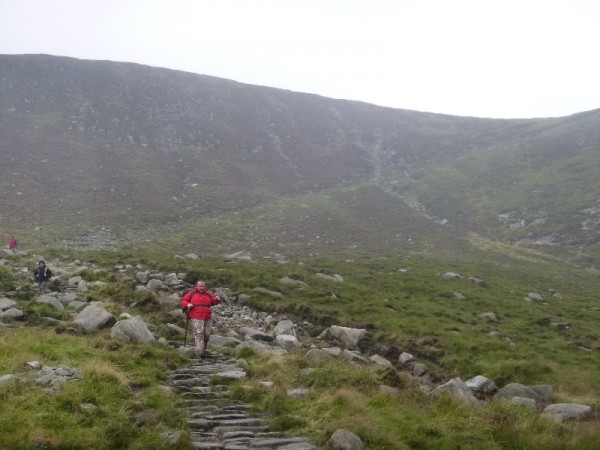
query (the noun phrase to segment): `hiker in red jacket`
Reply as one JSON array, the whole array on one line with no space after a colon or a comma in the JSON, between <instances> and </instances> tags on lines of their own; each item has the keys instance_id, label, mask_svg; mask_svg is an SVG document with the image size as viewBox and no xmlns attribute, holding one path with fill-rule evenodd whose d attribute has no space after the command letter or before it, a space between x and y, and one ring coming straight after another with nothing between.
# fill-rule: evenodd
<instances>
[{"instance_id":1,"label":"hiker in red jacket","mask_svg":"<svg viewBox=\"0 0 600 450\"><path fill-rule=\"evenodd\" d=\"M209 341L212 329L212 314L211 307L219 304L221 299L210 292L206 288L205 281L198 280L193 289L188 292L182 297L181 304L182 308L187 312L187 317L191 320L193 332L195 340L197 357L201 358Z\"/></svg>"},{"instance_id":2,"label":"hiker in red jacket","mask_svg":"<svg viewBox=\"0 0 600 450\"><path fill-rule=\"evenodd\" d=\"M15 237L13 236L12 236L9 243L9 249L13 251L14 252L16 252L17 248L17 241Z\"/></svg>"}]
</instances>

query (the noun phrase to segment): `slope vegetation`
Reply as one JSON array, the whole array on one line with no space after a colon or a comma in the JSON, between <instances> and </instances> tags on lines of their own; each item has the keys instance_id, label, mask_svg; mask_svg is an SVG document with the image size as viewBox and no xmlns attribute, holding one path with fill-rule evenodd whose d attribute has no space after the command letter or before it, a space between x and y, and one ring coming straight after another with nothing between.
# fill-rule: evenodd
<instances>
[{"instance_id":1,"label":"slope vegetation","mask_svg":"<svg viewBox=\"0 0 600 450\"><path fill-rule=\"evenodd\" d=\"M424 218L432 223L417 229L425 233L416 240L429 241L444 222L447 234L458 236L474 230L490 238L529 244L551 244L562 252L567 244L594 261L598 240L600 216L598 177L598 110L557 119L497 120L449 116L388 108L251 85L189 73L125 63L90 61L43 55L0 56L0 154L3 162L1 209L3 225L32 242L47 243L105 233L111 242L134 244L173 235L198 226L219 233L218 219L243 214L253 222L226 220L240 243L275 241L294 250L297 241L286 238L302 236L301 243L319 247L326 235L344 248L357 242L357 222L347 217L369 217L381 238L362 240L364 250L379 250L378 241L393 252L403 250L402 240L385 237L414 235L414 225ZM304 199L328 195L347 192L332 210ZM287 206L276 222L262 222L256 208L263 208L273 217L284 202ZM298 204L302 204L307 217L317 217L321 220L296 220ZM369 191L367 203L362 195L346 194L354 189ZM319 224L318 241L312 228Z\"/></svg>"}]
</instances>

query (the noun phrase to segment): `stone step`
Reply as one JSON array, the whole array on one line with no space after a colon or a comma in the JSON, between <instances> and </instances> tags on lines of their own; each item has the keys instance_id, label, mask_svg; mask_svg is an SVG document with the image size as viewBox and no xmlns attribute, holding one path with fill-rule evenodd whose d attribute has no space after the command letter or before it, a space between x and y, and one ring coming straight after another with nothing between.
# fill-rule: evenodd
<instances>
[{"instance_id":1,"label":"stone step","mask_svg":"<svg viewBox=\"0 0 600 450\"><path fill-rule=\"evenodd\" d=\"M201 386L205 386L209 383L201 383L198 378L188 378L184 379L180 379L171 381L171 384L179 389L183 389L191 387Z\"/></svg>"},{"instance_id":2,"label":"stone step","mask_svg":"<svg viewBox=\"0 0 600 450\"><path fill-rule=\"evenodd\" d=\"M229 392L229 387L222 385L214 385L212 386L192 386L181 389L179 389L179 393L197 392L195 393L220 393Z\"/></svg>"},{"instance_id":3,"label":"stone step","mask_svg":"<svg viewBox=\"0 0 600 450\"><path fill-rule=\"evenodd\" d=\"M248 418L248 414L246 413L231 413L229 414L207 414L203 417L209 420L227 420L244 419ZM195 415L199 413L195 413L194 415Z\"/></svg>"},{"instance_id":4,"label":"stone step","mask_svg":"<svg viewBox=\"0 0 600 450\"><path fill-rule=\"evenodd\" d=\"M231 432L223 433L223 436L222 436L224 440L230 440L244 438L252 438L256 436L256 434L250 431L234 431L236 432Z\"/></svg>"},{"instance_id":5,"label":"stone step","mask_svg":"<svg viewBox=\"0 0 600 450\"><path fill-rule=\"evenodd\" d=\"M302 437L290 437L281 432L270 431L266 415L252 412L252 405L242 403L228 398L229 385L212 384L215 375L225 372L240 371L234 359L214 354L209 356L200 360L190 360L190 366L172 371L169 377L169 383L183 400L190 417L187 423L194 448L200 449L239 450L249 450L256 449L267 450L285 447L289 450L315 450L309 439Z\"/></svg>"},{"instance_id":6,"label":"stone step","mask_svg":"<svg viewBox=\"0 0 600 450\"><path fill-rule=\"evenodd\" d=\"M184 374L180 374L174 375L171 377L171 381L177 381L190 379L191 380L210 380L212 377L214 372L209 372L211 373L199 373L193 374L195 373L187 374L189 373Z\"/></svg>"},{"instance_id":7,"label":"stone step","mask_svg":"<svg viewBox=\"0 0 600 450\"><path fill-rule=\"evenodd\" d=\"M225 450L225 444L222 442L216 441L218 442L192 442L195 448L200 449L210 450L214 449ZM249 449L246 446L245 449Z\"/></svg>"},{"instance_id":8,"label":"stone step","mask_svg":"<svg viewBox=\"0 0 600 450\"><path fill-rule=\"evenodd\" d=\"M207 373L211 370L216 370L220 367L236 366L236 360L232 359L225 360L197 360L193 362L191 367L187 368L187 370L192 371L196 371L199 373Z\"/></svg>"},{"instance_id":9,"label":"stone step","mask_svg":"<svg viewBox=\"0 0 600 450\"><path fill-rule=\"evenodd\" d=\"M248 446L243 444L244 443L225 443L223 450L249 450L249 448Z\"/></svg>"},{"instance_id":10,"label":"stone step","mask_svg":"<svg viewBox=\"0 0 600 450\"><path fill-rule=\"evenodd\" d=\"M174 379L187 376L189 377L193 376L210 375L217 372L224 370L231 370L237 368L235 361L219 364L195 365L192 367L176 369L171 375L171 378Z\"/></svg>"},{"instance_id":11,"label":"stone step","mask_svg":"<svg viewBox=\"0 0 600 450\"><path fill-rule=\"evenodd\" d=\"M217 398L199 399L192 398L184 399L185 405L187 409L201 408L207 406L219 406L224 407L229 404L231 400L226 397Z\"/></svg>"},{"instance_id":12,"label":"stone step","mask_svg":"<svg viewBox=\"0 0 600 450\"><path fill-rule=\"evenodd\" d=\"M211 392L216 393L221 393L226 392L230 389L226 386L222 385L215 385L211 386L194 386L189 389L189 392L207 393Z\"/></svg>"},{"instance_id":13,"label":"stone step","mask_svg":"<svg viewBox=\"0 0 600 450\"><path fill-rule=\"evenodd\" d=\"M269 448L274 448L285 445L296 444L308 444L309 442L308 438L296 437L289 438L281 438L259 439L251 439L249 442L249 448L260 448L264 449Z\"/></svg>"},{"instance_id":14,"label":"stone step","mask_svg":"<svg viewBox=\"0 0 600 450\"><path fill-rule=\"evenodd\" d=\"M218 434L227 431L268 431L268 426L264 420L259 418L236 419L230 420L220 420L216 421L203 418L189 419L187 423L190 429L204 432L213 430L212 431Z\"/></svg>"},{"instance_id":15,"label":"stone step","mask_svg":"<svg viewBox=\"0 0 600 450\"><path fill-rule=\"evenodd\" d=\"M192 418L198 418L203 417L209 415L213 415L218 413L222 413L224 406L214 405L202 405L192 408L188 408Z\"/></svg>"},{"instance_id":16,"label":"stone step","mask_svg":"<svg viewBox=\"0 0 600 450\"><path fill-rule=\"evenodd\" d=\"M220 436L227 432L246 431L251 431L256 433L268 431L269 429L268 425L246 426L216 426L211 430L216 433Z\"/></svg>"},{"instance_id":17,"label":"stone step","mask_svg":"<svg viewBox=\"0 0 600 450\"><path fill-rule=\"evenodd\" d=\"M215 433L213 432L192 431L191 430L190 435L191 436L193 441L199 442L206 441L220 441L223 439Z\"/></svg>"},{"instance_id":18,"label":"stone step","mask_svg":"<svg viewBox=\"0 0 600 450\"><path fill-rule=\"evenodd\" d=\"M273 438L288 437L282 432L278 432L269 431L265 432L261 432L257 433L255 437L258 438L264 439Z\"/></svg>"},{"instance_id":19,"label":"stone step","mask_svg":"<svg viewBox=\"0 0 600 450\"><path fill-rule=\"evenodd\" d=\"M242 419L223 419L217 420L205 419L210 420L214 422L220 426L247 427L255 427L259 426L266 425L265 419L258 418L246 418Z\"/></svg>"},{"instance_id":20,"label":"stone step","mask_svg":"<svg viewBox=\"0 0 600 450\"><path fill-rule=\"evenodd\" d=\"M234 450L235 449L244 449L261 448L265 450L272 448L275 449L283 445L289 446L292 445L296 445L298 450L306 449L307 450L316 448L314 447L301 447L302 444L309 444L308 440L299 440L296 442L290 442L290 438L280 438L280 437L265 439L256 439L251 436L247 437L242 436L242 437L230 439L225 439L222 441L215 440L214 438L205 437L201 437L197 440L193 440L193 443L196 448L218 448Z\"/></svg>"},{"instance_id":21,"label":"stone step","mask_svg":"<svg viewBox=\"0 0 600 450\"><path fill-rule=\"evenodd\" d=\"M189 375L198 374L209 373L210 370L214 370L219 367L236 367L236 361L232 359L231 360L211 361L201 361L197 360L190 365L191 366L183 367L174 370L172 374L174 375L189 374Z\"/></svg>"},{"instance_id":22,"label":"stone step","mask_svg":"<svg viewBox=\"0 0 600 450\"><path fill-rule=\"evenodd\" d=\"M252 405L245 404L239 403L232 403L228 405L224 407L223 407L222 411L225 412L245 411L249 411L252 409Z\"/></svg>"},{"instance_id":23,"label":"stone step","mask_svg":"<svg viewBox=\"0 0 600 450\"><path fill-rule=\"evenodd\" d=\"M204 419L192 419L187 422L188 426L191 430L200 431L207 431L213 429L216 425L217 424L213 421L208 420Z\"/></svg>"},{"instance_id":24,"label":"stone step","mask_svg":"<svg viewBox=\"0 0 600 450\"><path fill-rule=\"evenodd\" d=\"M184 399L212 399L227 398L228 393L224 392L184 392L180 394Z\"/></svg>"},{"instance_id":25,"label":"stone step","mask_svg":"<svg viewBox=\"0 0 600 450\"><path fill-rule=\"evenodd\" d=\"M194 416L206 415L225 414L238 414L247 416L251 408L249 405L234 405L227 404L223 405L201 405L194 408L187 408L192 414Z\"/></svg>"}]
</instances>

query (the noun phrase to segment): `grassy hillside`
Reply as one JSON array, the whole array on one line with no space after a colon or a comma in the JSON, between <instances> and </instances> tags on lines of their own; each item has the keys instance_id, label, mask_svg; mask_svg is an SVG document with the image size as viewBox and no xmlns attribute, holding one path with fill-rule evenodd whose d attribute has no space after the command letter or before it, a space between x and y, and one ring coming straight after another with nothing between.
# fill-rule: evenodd
<instances>
[{"instance_id":1,"label":"grassy hillside","mask_svg":"<svg viewBox=\"0 0 600 450\"><path fill-rule=\"evenodd\" d=\"M579 115L578 126L571 128L572 120L542 128L489 148L480 148L467 152L454 160L435 165L428 163L408 174L398 174L390 184L390 188L407 198L425 205L431 215L506 242L543 245L546 251L557 254L576 254L585 246L593 258L580 260L585 264L598 258L597 248L600 235L600 185L590 181L600 176L600 149L597 129L598 111Z\"/></svg>"},{"instance_id":2,"label":"grassy hillside","mask_svg":"<svg viewBox=\"0 0 600 450\"><path fill-rule=\"evenodd\" d=\"M493 402L476 409L465 407L448 398L430 402L411 375L401 369L389 372L348 363L310 363L302 358L313 338L330 324L369 328L369 338L360 345L364 355L379 354L396 363L400 351L409 352L426 365L435 385L454 377L469 378L482 374L502 386L510 382L552 385L555 402L578 402L600 409L600 385L595 375L600 367L600 344L598 334L598 274L563 263L548 255L472 236L470 249L464 258L444 257L409 251L395 257L339 260L335 258L300 258L284 264L265 259L231 262L201 254L201 260L175 259L165 251L149 252L130 251L73 253L67 249L41 249L49 261L80 259L96 268L83 276L108 283L83 295L87 301L102 301L111 312L141 314L159 336L169 308L147 296L133 294L130 282L119 282L112 270L115 264L138 264L164 272L199 274L213 287L221 286L252 295L253 307L313 324L311 335L300 338L305 347L279 360L244 352L248 378L234 383L234 395L275 416L274 425L293 434L309 435L322 445L337 427L352 429L371 449L422 448L480 448L593 448L599 437L597 421L560 425L541 419L538 412L503 402ZM115 342L105 331L72 335L61 333L64 327L40 319L46 315L68 322L68 314L30 303L27 309L28 319L12 329L2 328L0 374L23 373L24 362L38 359L49 365L66 364L83 369L85 382L67 386L59 395L47 396L34 389L11 384L0 386L1 445L10 448L81 448L113 446L124 448L165 448L157 435L170 428L185 431L178 403L159 388L168 369L183 363L181 357L167 347L144 346ZM21 257L0 268L3 292L21 287L24 296L28 286L11 268ZM310 387L312 392L305 400L291 401L286 397L287 388ZM307 283L303 289L292 288L278 281L284 275ZM101 406L97 413L83 414L76 406L89 401ZM342 275L344 282L334 283L314 276L318 272ZM252 290L257 287L278 291L285 296L279 300ZM383 395L379 390L380 383L399 388L396 396ZM542 303L523 300L532 291L544 296ZM464 277L447 280L440 275L450 270ZM499 322L488 322L480 314L494 312ZM261 388L262 380L275 382L272 390ZM467 299L456 300L454 292L461 292ZM482 279L485 284L475 284L470 278ZM550 288L563 298L550 297ZM313 373L300 371L313 366Z\"/></svg>"}]
</instances>

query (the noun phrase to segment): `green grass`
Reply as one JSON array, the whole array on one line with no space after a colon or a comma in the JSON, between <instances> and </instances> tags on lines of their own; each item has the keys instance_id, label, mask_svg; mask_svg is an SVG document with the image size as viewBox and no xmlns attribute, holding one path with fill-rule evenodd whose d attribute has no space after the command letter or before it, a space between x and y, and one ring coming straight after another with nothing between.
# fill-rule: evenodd
<instances>
[{"instance_id":1,"label":"green grass","mask_svg":"<svg viewBox=\"0 0 600 450\"><path fill-rule=\"evenodd\" d=\"M544 142L543 134L536 140L529 138L487 149L478 148L448 162L423 165L410 180L400 174L392 188L426 205L430 213L437 217L450 219L451 223L462 224L489 236L511 242L527 237L538 237L554 235L556 240L564 244L566 240L596 242L598 233L597 227L585 230L580 223L587 217L578 211L597 205L600 192L597 182L582 188L581 179L596 180L600 175L600 155L597 150L597 143L575 150L554 142ZM511 218L505 223L498 219L498 214L511 213ZM508 224L522 222L524 226L510 228ZM562 246L558 251L569 253L569 249Z\"/></svg>"},{"instance_id":2,"label":"green grass","mask_svg":"<svg viewBox=\"0 0 600 450\"><path fill-rule=\"evenodd\" d=\"M291 434L304 435L308 433L323 446L331 434L338 428L349 429L359 435L367 448L378 449L421 448L463 448L470 449L541 448L593 448L592 444L599 436L598 430L586 423L565 425L558 425L542 420L536 412L502 402L490 403L479 408L466 408L447 396L432 402L410 379L400 384L396 395L385 395L379 392L379 385L388 381L386 373L371 366L358 367L337 361L315 363L310 365L316 370L307 376L302 376L299 371L306 364L299 355L276 361L267 361L263 358L249 358L249 378L239 383L236 392L240 399L253 401L261 410L277 416L273 423ZM310 394L303 399L291 399L286 395L287 389L309 386ZM272 389L259 388L257 383L262 380L274 382Z\"/></svg>"},{"instance_id":3,"label":"green grass","mask_svg":"<svg viewBox=\"0 0 600 450\"><path fill-rule=\"evenodd\" d=\"M159 386L164 382L167 368L181 362L180 356L167 347L130 345L121 343L113 345L110 338L99 335L80 337L57 333L53 330L27 327L3 330L0 345L0 373L12 373L29 382L0 385L0 425L4 431L0 436L0 448L158 448L168 448L159 436L162 431L182 429L185 417L177 401ZM62 364L81 369L84 380L67 382L61 390L53 394L47 394L31 380L31 372L24 369L27 361L39 361L46 366L55 367ZM89 402L97 407L94 411L86 411L80 406Z\"/></svg>"},{"instance_id":4,"label":"green grass","mask_svg":"<svg viewBox=\"0 0 600 450\"><path fill-rule=\"evenodd\" d=\"M66 260L77 258L98 268L81 272L83 277L108 283L85 294L89 301L101 300L112 313L135 312L160 331L170 307L161 305L153 294L133 294L133 283L119 280L111 269L117 264L141 265L167 273L186 272L190 282L201 275L212 290L220 285L252 296L253 307L313 323L312 337L331 324L369 328L369 337L359 345L364 354L382 354L395 363L400 351L408 351L426 365L436 384L457 376L465 380L480 374L489 377L500 386L511 382L552 385L556 402L578 402L600 409L600 382L596 376L600 363L600 345L597 327L600 311L597 306L598 274L530 250L515 248L473 236L464 258L409 252L397 257L344 260L329 258L295 259L285 264L258 258L249 262L230 262L203 254L199 260L175 259L163 251L75 252L59 248L45 253ZM465 408L449 398L430 401L407 372L387 372L372 366L356 366L338 361L309 363L302 358L306 348L282 358L270 359L247 350L241 355L247 362L248 379L232 382L233 395L274 417L274 427L298 435L309 435L323 445L334 430L343 426L357 433L369 448L458 448L539 448L592 448L600 433L588 423L557 425L540 419L537 413L503 403L490 403L480 408ZM104 331L71 336L35 318L54 314L47 307L31 304L29 326L3 330L0 342L0 374L12 373L25 377L24 362L38 360L49 366L65 364L82 369L85 380L68 384L64 391L49 397L31 386L15 384L0 387L0 427L14 431L0 435L0 448L33 448L41 443L51 448L115 447L126 448L161 448L160 431L183 429L185 419L177 404L160 388L169 370L183 361L169 348L125 344L113 340ZM310 395L303 399L289 399L287 389L309 387ZM9 287L20 284L10 270L2 270L2 283ZM284 275L307 283L301 290L278 281ZM398 395L387 398L378 391L382 383L398 388ZM277 299L252 291L256 286L283 293L283 298ZM344 282L336 283L316 277L317 272L342 275ZM523 299L530 291L544 295L546 302L528 302ZM439 274L449 271L460 273L465 278L445 280ZM494 311L500 321L491 324L479 316ZM78 406L83 403L97 404L96 412L86 413ZM468 277L484 279L487 288L476 286ZM549 288L562 294L562 300L549 298ZM454 291L464 293L466 300L453 299ZM271 389L264 388L262 380L275 383ZM564 323L569 327L553 327L552 323ZM312 373L300 372L308 367L315 369ZM68 321L68 316L59 314L57 318Z\"/></svg>"}]
</instances>

